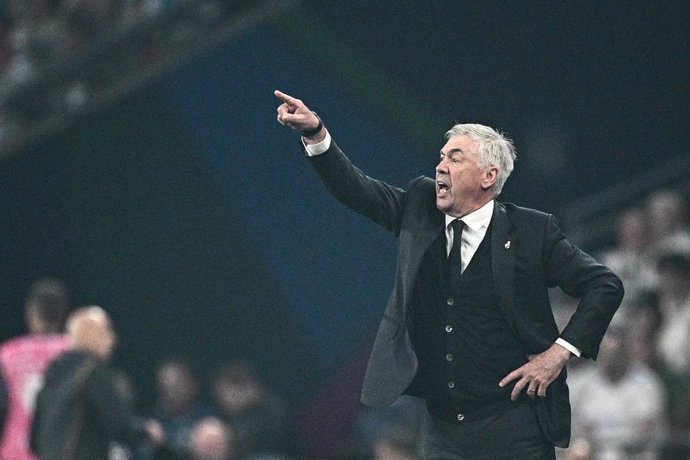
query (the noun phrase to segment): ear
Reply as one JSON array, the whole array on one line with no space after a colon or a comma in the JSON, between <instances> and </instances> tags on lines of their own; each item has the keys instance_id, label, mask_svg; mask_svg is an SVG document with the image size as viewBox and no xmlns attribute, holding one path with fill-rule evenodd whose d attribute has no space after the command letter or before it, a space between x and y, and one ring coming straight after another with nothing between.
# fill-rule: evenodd
<instances>
[{"instance_id":1,"label":"ear","mask_svg":"<svg viewBox=\"0 0 690 460\"><path fill-rule=\"evenodd\" d=\"M491 166L484 171L481 185L483 189L490 189L495 183L497 179L498 172L498 168L494 166Z\"/></svg>"}]
</instances>

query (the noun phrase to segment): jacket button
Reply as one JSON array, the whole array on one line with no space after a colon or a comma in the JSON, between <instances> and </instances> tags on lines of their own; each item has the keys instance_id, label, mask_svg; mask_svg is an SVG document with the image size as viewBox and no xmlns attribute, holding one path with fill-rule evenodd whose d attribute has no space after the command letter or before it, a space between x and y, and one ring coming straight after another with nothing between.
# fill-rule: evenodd
<instances>
[{"instance_id":1,"label":"jacket button","mask_svg":"<svg viewBox=\"0 0 690 460\"><path fill-rule=\"evenodd\" d=\"M461 414L457 414L457 420L461 422L462 421L463 421L465 417L464 414L460 413Z\"/></svg>"},{"instance_id":2,"label":"jacket button","mask_svg":"<svg viewBox=\"0 0 690 460\"><path fill-rule=\"evenodd\" d=\"M452 332L453 328L452 325L446 325L445 327L445 331L448 333Z\"/></svg>"},{"instance_id":3,"label":"jacket button","mask_svg":"<svg viewBox=\"0 0 690 460\"><path fill-rule=\"evenodd\" d=\"M452 297L447 299L447 305L451 306L455 305L453 304L455 303L453 298Z\"/></svg>"},{"instance_id":4,"label":"jacket button","mask_svg":"<svg viewBox=\"0 0 690 460\"><path fill-rule=\"evenodd\" d=\"M452 389L455 388L455 382L453 381L449 381L448 384L448 388Z\"/></svg>"},{"instance_id":5,"label":"jacket button","mask_svg":"<svg viewBox=\"0 0 690 460\"><path fill-rule=\"evenodd\" d=\"M453 359L453 355L451 354L447 354L445 357L445 359L449 362L451 362Z\"/></svg>"}]
</instances>

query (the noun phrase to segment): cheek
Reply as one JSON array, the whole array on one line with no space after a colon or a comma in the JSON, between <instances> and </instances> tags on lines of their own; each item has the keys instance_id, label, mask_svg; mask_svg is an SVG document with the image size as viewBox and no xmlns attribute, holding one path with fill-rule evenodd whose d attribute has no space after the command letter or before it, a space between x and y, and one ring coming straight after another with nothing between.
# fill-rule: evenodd
<instances>
[{"instance_id":1,"label":"cheek","mask_svg":"<svg viewBox=\"0 0 690 460\"><path fill-rule=\"evenodd\" d=\"M453 189L457 189L462 188L467 185L469 180L470 176L465 170L459 170L454 172L451 176L452 183Z\"/></svg>"}]
</instances>

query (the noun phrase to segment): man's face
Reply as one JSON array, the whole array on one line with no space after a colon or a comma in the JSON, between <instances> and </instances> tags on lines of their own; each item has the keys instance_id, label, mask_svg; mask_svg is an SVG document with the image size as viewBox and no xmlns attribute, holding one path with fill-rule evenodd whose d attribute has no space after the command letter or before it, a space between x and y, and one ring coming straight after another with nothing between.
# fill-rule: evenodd
<instances>
[{"instance_id":1,"label":"man's face","mask_svg":"<svg viewBox=\"0 0 690 460\"><path fill-rule=\"evenodd\" d=\"M158 390L165 399L179 403L185 407L191 402L196 399L198 388L194 377L185 366L172 362L163 365L157 372L158 386Z\"/></svg>"},{"instance_id":2,"label":"man's face","mask_svg":"<svg viewBox=\"0 0 690 460\"><path fill-rule=\"evenodd\" d=\"M441 150L439 163L436 168L436 204L438 209L447 214L457 217L463 216L476 209L483 204L482 197L486 195L486 190L493 182L487 185L486 178L488 168L481 168L478 161L476 141L468 136L463 135L451 137Z\"/></svg>"}]
</instances>

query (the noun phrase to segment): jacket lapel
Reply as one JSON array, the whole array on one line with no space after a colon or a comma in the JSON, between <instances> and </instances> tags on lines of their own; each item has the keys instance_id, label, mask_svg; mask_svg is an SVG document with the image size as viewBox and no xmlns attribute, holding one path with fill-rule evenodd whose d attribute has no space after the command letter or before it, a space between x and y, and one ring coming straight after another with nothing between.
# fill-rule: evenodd
<instances>
[{"instance_id":1,"label":"jacket lapel","mask_svg":"<svg viewBox=\"0 0 690 460\"><path fill-rule=\"evenodd\" d=\"M495 285L499 296L500 305L507 318L512 319L514 315L513 300L514 302L514 278L515 262L514 249L515 241L512 241L511 235L512 225L503 206L495 201L494 212L491 224L491 262L494 280Z\"/></svg>"},{"instance_id":2,"label":"jacket lapel","mask_svg":"<svg viewBox=\"0 0 690 460\"><path fill-rule=\"evenodd\" d=\"M409 318L413 290L423 257L437 237L443 233L444 227L444 214L435 208L424 210L424 215L415 220L415 231L402 231L399 237L398 260L399 274L403 277L397 285L402 289L401 296L403 309L402 313L406 322Z\"/></svg>"},{"instance_id":3,"label":"jacket lapel","mask_svg":"<svg viewBox=\"0 0 690 460\"><path fill-rule=\"evenodd\" d=\"M416 276L423 258L431 245L434 241L444 230L444 214L439 211L431 214L429 221L425 221L423 228L418 228L414 235L414 240L410 246L409 259L405 261L408 269L408 273Z\"/></svg>"}]
</instances>

